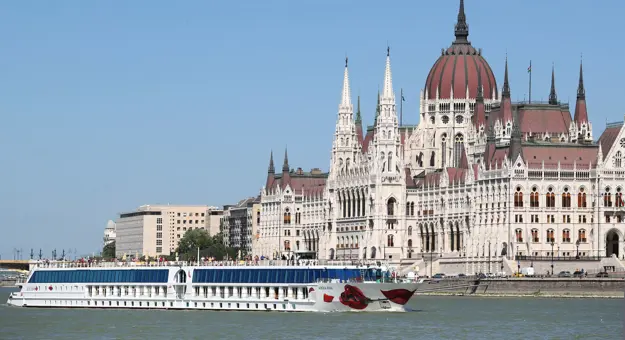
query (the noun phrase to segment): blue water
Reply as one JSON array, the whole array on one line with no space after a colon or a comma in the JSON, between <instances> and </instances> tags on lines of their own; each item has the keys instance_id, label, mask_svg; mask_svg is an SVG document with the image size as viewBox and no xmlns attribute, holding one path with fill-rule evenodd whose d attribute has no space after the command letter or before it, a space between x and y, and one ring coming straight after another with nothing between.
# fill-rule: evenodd
<instances>
[{"instance_id":1,"label":"blue water","mask_svg":"<svg viewBox=\"0 0 625 340\"><path fill-rule=\"evenodd\" d=\"M613 339L622 338L625 306L625 299L568 299L520 298L441 297L419 296L408 305L413 311L406 313L301 313L126 310L66 309L42 309L10 307L5 304L9 289L0 287L0 339L204 339L286 339L290 340L323 339L567 339Z\"/></svg>"}]
</instances>

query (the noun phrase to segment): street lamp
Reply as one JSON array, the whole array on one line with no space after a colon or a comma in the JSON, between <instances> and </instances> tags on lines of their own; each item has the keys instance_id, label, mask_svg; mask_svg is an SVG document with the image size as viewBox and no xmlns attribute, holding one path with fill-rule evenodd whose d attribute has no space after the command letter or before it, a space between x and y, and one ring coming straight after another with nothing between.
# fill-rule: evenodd
<instances>
[{"instance_id":1,"label":"street lamp","mask_svg":"<svg viewBox=\"0 0 625 340\"><path fill-rule=\"evenodd\" d=\"M519 250L519 246L517 243L517 267L518 267L517 271L517 275L520 274L520 259L519 255L520 257Z\"/></svg>"},{"instance_id":2,"label":"street lamp","mask_svg":"<svg viewBox=\"0 0 625 340\"><path fill-rule=\"evenodd\" d=\"M491 267L491 242L489 239L488 244L489 244L488 259L488 271L489 273L492 272Z\"/></svg>"},{"instance_id":3,"label":"street lamp","mask_svg":"<svg viewBox=\"0 0 625 340\"><path fill-rule=\"evenodd\" d=\"M576 259L580 259L579 252L580 240L579 238L576 242L576 246L577 250L576 255Z\"/></svg>"},{"instance_id":4,"label":"street lamp","mask_svg":"<svg viewBox=\"0 0 625 340\"><path fill-rule=\"evenodd\" d=\"M551 245L551 275L554 275L554 263L553 265L554 257L553 249L554 247L554 240L552 239L550 243Z\"/></svg>"}]
</instances>

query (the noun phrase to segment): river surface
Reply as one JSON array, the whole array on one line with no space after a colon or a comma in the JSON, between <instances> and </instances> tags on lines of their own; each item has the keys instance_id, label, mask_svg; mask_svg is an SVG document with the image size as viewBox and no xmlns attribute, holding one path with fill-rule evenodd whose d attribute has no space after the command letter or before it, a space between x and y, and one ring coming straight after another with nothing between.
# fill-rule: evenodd
<instances>
[{"instance_id":1,"label":"river surface","mask_svg":"<svg viewBox=\"0 0 625 340\"><path fill-rule=\"evenodd\" d=\"M488 298L472 297L446 297L418 296L410 302L411 313L286 313L274 312L238 312L130 310L60 309L43 309L10 307L6 305L8 293L17 289L0 288L0 339L220 339L283 339L296 340L319 339L550 339L611 339L622 338L625 306L625 299Z\"/></svg>"}]
</instances>

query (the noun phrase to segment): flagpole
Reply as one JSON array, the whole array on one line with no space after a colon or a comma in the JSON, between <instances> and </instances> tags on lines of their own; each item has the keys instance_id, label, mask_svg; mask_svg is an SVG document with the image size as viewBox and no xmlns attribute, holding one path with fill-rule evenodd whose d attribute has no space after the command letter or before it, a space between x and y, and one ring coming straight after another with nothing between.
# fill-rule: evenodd
<instances>
[{"instance_id":1,"label":"flagpole","mask_svg":"<svg viewBox=\"0 0 625 340\"><path fill-rule=\"evenodd\" d=\"M530 59L529 72L529 102L531 105L531 101L532 85L532 64Z\"/></svg>"},{"instance_id":2,"label":"flagpole","mask_svg":"<svg viewBox=\"0 0 625 340\"><path fill-rule=\"evenodd\" d=\"M403 122L403 88L401 88L400 91L400 122L399 126L401 127Z\"/></svg>"}]
</instances>

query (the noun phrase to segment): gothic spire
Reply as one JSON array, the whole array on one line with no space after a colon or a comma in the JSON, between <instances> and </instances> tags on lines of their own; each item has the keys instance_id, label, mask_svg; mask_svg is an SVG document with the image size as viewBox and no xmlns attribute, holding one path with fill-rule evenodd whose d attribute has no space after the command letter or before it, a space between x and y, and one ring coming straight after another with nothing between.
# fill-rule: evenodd
<instances>
[{"instance_id":1,"label":"gothic spire","mask_svg":"<svg viewBox=\"0 0 625 340\"><path fill-rule=\"evenodd\" d=\"M583 71L582 64L580 61L580 71L576 105L574 116L574 120L579 128L583 123L588 123L588 115L586 102L585 97L585 90L583 82Z\"/></svg>"},{"instance_id":2,"label":"gothic spire","mask_svg":"<svg viewBox=\"0 0 625 340\"><path fill-rule=\"evenodd\" d=\"M351 96L349 83L348 64L348 59L346 56L345 63L344 75L343 86L341 103L341 107L347 108L351 107Z\"/></svg>"},{"instance_id":3,"label":"gothic spire","mask_svg":"<svg viewBox=\"0 0 625 340\"><path fill-rule=\"evenodd\" d=\"M358 96L357 99L357 107L356 118L355 123L357 124L361 124L362 121L360 107L360 96Z\"/></svg>"},{"instance_id":4,"label":"gothic spire","mask_svg":"<svg viewBox=\"0 0 625 340\"><path fill-rule=\"evenodd\" d=\"M271 151L269 164L268 173L270 174L274 174L275 172L273 156L273 151Z\"/></svg>"},{"instance_id":5,"label":"gothic spire","mask_svg":"<svg viewBox=\"0 0 625 340\"><path fill-rule=\"evenodd\" d=\"M458 10L457 22L455 25L455 35L456 39L453 44L467 44L469 43L468 39L469 31L468 25L466 21L466 17L464 7L464 0L460 0L459 11Z\"/></svg>"},{"instance_id":6,"label":"gothic spire","mask_svg":"<svg viewBox=\"0 0 625 340\"><path fill-rule=\"evenodd\" d=\"M585 91L583 79L583 66L581 60L580 62L580 67L579 82L577 92L577 99L585 99Z\"/></svg>"},{"instance_id":7,"label":"gothic spire","mask_svg":"<svg viewBox=\"0 0 625 340\"><path fill-rule=\"evenodd\" d=\"M390 61L390 47L387 47L387 51L386 64L385 71L384 84L382 96L386 99L394 99L394 96L392 82L392 77Z\"/></svg>"},{"instance_id":8,"label":"gothic spire","mask_svg":"<svg viewBox=\"0 0 625 340\"><path fill-rule=\"evenodd\" d=\"M549 104L552 105L558 105L557 94L556 95L555 84L555 72L553 64L552 66L551 84L551 88L549 98Z\"/></svg>"},{"instance_id":9,"label":"gothic spire","mask_svg":"<svg viewBox=\"0 0 625 340\"><path fill-rule=\"evenodd\" d=\"M288 161L288 155L287 148L285 148L284 162L283 165L282 171L288 173L290 169Z\"/></svg>"},{"instance_id":10,"label":"gothic spire","mask_svg":"<svg viewBox=\"0 0 625 340\"><path fill-rule=\"evenodd\" d=\"M503 83L502 97L505 98L510 98L510 92L508 76L508 61L507 56L506 54L505 66L504 85Z\"/></svg>"}]
</instances>

